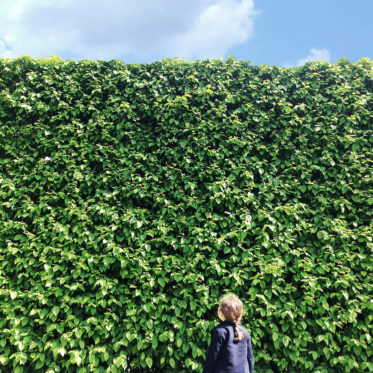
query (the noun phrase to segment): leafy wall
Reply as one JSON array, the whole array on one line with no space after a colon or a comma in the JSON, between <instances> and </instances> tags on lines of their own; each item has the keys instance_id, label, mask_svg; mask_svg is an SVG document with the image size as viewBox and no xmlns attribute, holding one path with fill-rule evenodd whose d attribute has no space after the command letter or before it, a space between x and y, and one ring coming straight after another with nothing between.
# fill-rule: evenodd
<instances>
[{"instance_id":1,"label":"leafy wall","mask_svg":"<svg viewBox=\"0 0 373 373\"><path fill-rule=\"evenodd\" d=\"M6 372L188 372L201 370L213 326L217 325L217 301L225 292L234 292L245 302L244 326L252 333L256 372L372 372L372 233L373 61L364 58L353 64L344 59L335 64L317 62L293 69L251 65L231 59L193 62L166 60L149 64L124 64L119 61L66 61L57 59L37 60L26 57L0 61L0 370Z\"/></svg>"}]
</instances>

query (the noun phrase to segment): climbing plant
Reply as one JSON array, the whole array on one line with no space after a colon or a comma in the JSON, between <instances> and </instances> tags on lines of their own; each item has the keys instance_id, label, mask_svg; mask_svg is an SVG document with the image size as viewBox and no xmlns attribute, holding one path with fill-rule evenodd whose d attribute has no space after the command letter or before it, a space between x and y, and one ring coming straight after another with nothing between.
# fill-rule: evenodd
<instances>
[{"instance_id":1,"label":"climbing plant","mask_svg":"<svg viewBox=\"0 0 373 373\"><path fill-rule=\"evenodd\" d=\"M0 370L6 372L201 372L211 332L218 322L216 314L219 297L233 291L245 304L244 326L250 331L253 343L256 372L372 372L372 236L373 61L364 58L353 64L343 58L335 64L316 61L297 68L252 65L234 59L197 61L165 60L148 64L125 64L120 61L68 61L55 58L37 60L25 57L0 60Z\"/></svg>"}]
</instances>

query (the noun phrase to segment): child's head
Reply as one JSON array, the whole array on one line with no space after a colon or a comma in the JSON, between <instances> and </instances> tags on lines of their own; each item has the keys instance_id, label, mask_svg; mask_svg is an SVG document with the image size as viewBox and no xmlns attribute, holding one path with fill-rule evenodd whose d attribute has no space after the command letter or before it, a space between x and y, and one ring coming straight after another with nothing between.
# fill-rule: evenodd
<instances>
[{"instance_id":1,"label":"child's head","mask_svg":"<svg viewBox=\"0 0 373 373\"><path fill-rule=\"evenodd\" d=\"M244 333L238 330L238 325L241 321L243 314L243 304L240 299L233 295L227 295L220 300L220 304L218 309L218 313L219 317L223 315L222 320L227 320L234 323L235 336L234 341L236 342L241 341L244 337Z\"/></svg>"},{"instance_id":2,"label":"child's head","mask_svg":"<svg viewBox=\"0 0 373 373\"><path fill-rule=\"evenodd\" d=\"M220 306L219 304L218 312L222 314L226 320L227 320L236 324L239 324L242 318L243 314L243 304L241 300L234 295L228 295L223 297L220 301Z\"/></svg>"}]
</instances>

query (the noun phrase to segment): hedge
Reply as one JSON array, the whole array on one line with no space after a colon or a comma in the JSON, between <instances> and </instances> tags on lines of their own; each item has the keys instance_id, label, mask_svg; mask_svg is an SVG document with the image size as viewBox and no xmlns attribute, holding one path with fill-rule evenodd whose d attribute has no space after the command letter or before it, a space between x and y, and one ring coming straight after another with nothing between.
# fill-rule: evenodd
<instances>
[{"instance_id":1,"label":"hedge","mask_svg":"<svg viewBox=\"0 0 373 373\"><path fill-rule=\"evenodd\" d=\"M201 372L213 327L219 323L216 314L219 297L231 291L245 302L244 326L251 332L256 372L373 372L372 327L372 270L373 62L365 57L354 64L343 58L335 64L317 61L297 68L255 66L233 59L189 62L171 59L147 64L126 64L120 61L75 61L24 57L0 60L0 367L2 372Z\"/></svg>"}]
</instances>

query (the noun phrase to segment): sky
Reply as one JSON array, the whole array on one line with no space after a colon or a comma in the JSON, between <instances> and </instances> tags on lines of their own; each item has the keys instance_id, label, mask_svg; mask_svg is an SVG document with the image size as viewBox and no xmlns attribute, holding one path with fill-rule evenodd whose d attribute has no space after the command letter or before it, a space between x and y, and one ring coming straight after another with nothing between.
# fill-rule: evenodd
<instances>
[{"instance_id":1,"label":"sky","mask_svg":"<svg viewBox=\"0 0 373 373\"><path fill-rule=\"evenodd\" d=\"M126 63L146 63L168 58L181 58L185 60L215 59L233 56L238 60L249 61L254 65L276 65L284 67L300 66L309 61L321 60L335 62L344 57L354 63L362 57L373 59L373 0L158 0L0 0L0 58L11 58L27 55L37 58L56 55L60 58L78 60L84 59L99 60L120 59Z\"/></svg>"}]
</instances>

